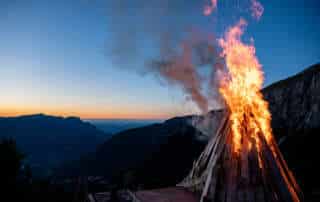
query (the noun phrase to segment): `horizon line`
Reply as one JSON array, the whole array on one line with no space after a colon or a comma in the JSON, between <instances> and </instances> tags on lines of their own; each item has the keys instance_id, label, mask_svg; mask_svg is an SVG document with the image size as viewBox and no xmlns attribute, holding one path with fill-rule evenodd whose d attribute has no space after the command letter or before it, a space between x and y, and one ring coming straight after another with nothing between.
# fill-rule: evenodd
<instances>
[{"instance_id":1,"label":"horizon line","mask_svg":"<svg viewBox=\"0 0 320 202\"><path fill-rule=\"evenodd\" d=\"M153 121L151 120L157 120L162 121L171 118L175 116L165 117L123 117L114 117L116 118L108 117L83 117L75 115L60 114L48 113L38 112L40 113L23 113L11 114L7 114L1 115L1 112L0 114L0 118L14 118L28 116L34 116L38 115L49 116L55 117L68 118L72 117L81 119L82 120L147 120ZM177 116L179 116L178 114Z\"/></svg>"}]
</instances>

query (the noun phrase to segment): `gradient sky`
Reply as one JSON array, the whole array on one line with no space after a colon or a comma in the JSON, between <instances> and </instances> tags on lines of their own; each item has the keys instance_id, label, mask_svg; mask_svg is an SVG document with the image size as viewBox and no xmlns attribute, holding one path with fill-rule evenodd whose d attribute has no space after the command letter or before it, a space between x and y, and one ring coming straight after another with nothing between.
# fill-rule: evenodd
<instances>
[{"instance_id":1,"label":"gradient sky","mask_svg":"<svg viewBox=\"0 0 320 202\"><path fill-rule=\"evenodd\" d=\"M106 14L101 4L83 0L64 1L36 0L26 2L17 0L7 5L2 5L0 17L0 41L0 81L1 93L0 116L11 116L20 114L43 113L67 116L79 116L83 118L165 118L177 115L194 112L194 105L184 99L184 95L179 88L166 85L162 83L152 74L141 75L135 71L116 67L106 54L105 49L111 39L108 36L108 20L113 16ZM253 23L248 27L247 36L254 38L258 58L263 66L266 77L266 85L294 74L315 63L320 62L320 17L319 13L320 5L319 0L260 0L266 10L259 23ZM198 22L206 27L214 26L209 22Z\"/></svg>"}]
</instances>

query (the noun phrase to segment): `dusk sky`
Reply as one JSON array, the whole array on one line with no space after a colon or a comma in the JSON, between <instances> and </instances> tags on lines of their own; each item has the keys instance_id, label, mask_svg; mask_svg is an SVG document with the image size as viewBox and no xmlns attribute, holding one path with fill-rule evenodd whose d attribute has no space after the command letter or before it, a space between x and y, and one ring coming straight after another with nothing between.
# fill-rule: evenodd
<instances>
[{"instance_id":1,"label":"dusk sky","mask_svg":"<svg viewBox=\"0 0 320 202\"><path fill-rule=\"evenodd\" d=\"M121 58L128 68L122 68L123 64L112 62L109 49L115 39L110 35L118 32L113 30L127 24L141 30L138 26L144 26L141 20L137 20L134 16L139 16L141 10L138 3L137 8L133 5L124 5L132 9L132 13L123 13L122 21L112 12L110 4L117 1L111 0L109 4L100 0L95 1L85 0L56 1L42 0L18 1L2 3L0 18L1 31L0 36L0 79L1 93L0 116L8 116L39 113L68 116L79 116L83 118L116 118L159 119L196 112L194 104L185 99L185 95L179 87L166 85L153 74L146 73L139 65L144 64L143 57L137 57L134 61L125 57ZM264 8L264 13L259 22L249 21L246 37L253 37L257 55L264 69L266 78L265 86L274 82L292 75L313 64L320 62L320 2L316 0L260 0ZM223 34L222 27L228 27L227 21L233 23L237 21L239 16L247 18L246 14L234 16L230 14L231 18L223 22L203 16L201 12L201 5L206 1L186 1L176 0L184 7L178 8L176 16L183 17L182 25L189 21L191 25L199 25L208 31L217 30L218 37ZM226 7L237 0L219 0L218 5L217 15L229 15L218 8ZM140 54L149 55L153 48L143 42L138 41ZM152 32L142 35L139 40L153 40ZM144 0L137 0L136 2L145 2ZM120 26L116 23L125 23Z\"/></svg>"}]
</instances>

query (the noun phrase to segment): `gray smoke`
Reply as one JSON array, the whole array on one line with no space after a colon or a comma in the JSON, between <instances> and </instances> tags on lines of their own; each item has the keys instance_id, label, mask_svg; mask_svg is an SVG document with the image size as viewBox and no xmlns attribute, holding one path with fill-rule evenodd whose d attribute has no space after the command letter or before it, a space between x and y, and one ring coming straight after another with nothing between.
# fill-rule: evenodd
<instances>
[{"instance_id":1,"label":"gray smoke","mask_svg":"<svg viewBox=\"0 0 320 202\"><path fill-rule=\"evenodd\" d=\"M179 49L173 49L168 46L162 49L162 53L160 57L152 60L147 65L147 67L164 78L168 83L180 86L192 100L196 103L203 113L208 112L208 96L205 95L203 91L203 80L198 70L200 68L206 65L211 65L212 67L219 58L215 46L211 44L207 41L202 38L191 37L191 38L184 41ZM215 77L213 69L211 77ZM211 85L210 88L211 88L215 85Z\"/></svg>"},{"instance_id":2,"label":"gray smoke","mask_svg":"<svg viewBox=\"0 0 320 202\"><path fill-rule=\"evenodd\" d=\"M113 62L114 66L128 69L132 68L136 71L151 72L161 76L170 85L178 85L186 94L187 98L191 98L197 105L202 112L208 112L208 98L213 96L203 91L203 80L198 69L204 66L209 66L213 67L219 63L219 53L215 44L215 39L203 32L200 32L201 27L195 28L192 21L201 18L206 18L202 14L204 2L196 0L191 0L187 2L183 0L139 0L135 1L125 0L107 0L108 28L110 34L107 48L108 54ZM214 68L212 68L211 77L215 77ZM215 79L211 78L211 84ZM216 87L214 84L209 87Z\"/></svg>"}]
</instances>

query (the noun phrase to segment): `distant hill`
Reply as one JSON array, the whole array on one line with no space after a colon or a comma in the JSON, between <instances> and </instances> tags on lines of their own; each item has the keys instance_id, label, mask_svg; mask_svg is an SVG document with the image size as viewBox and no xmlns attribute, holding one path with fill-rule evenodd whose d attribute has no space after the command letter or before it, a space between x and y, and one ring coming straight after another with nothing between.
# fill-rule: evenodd
<instances>
[{"instance_id":1,"label":"distant hill","mask_svg":"<svg viewBox=\"0 0 320 202\"><path fill-rule=\"evenodd\" d=\"M164 122L160 120L141 120L121 119L87 119L89 120L85 120L94 125L99 129L109 134L115 134L129 129L141 127L157 123Z\"/></svg>"},{"instance_id":2,"label":"distant hill","mask_svg":"<svg viewBox=\"0 0 320 202\"><path fill-rule=\"evenodd\" d=\"M107 141L103 144L98 146L97 150L93 153L83 158L78 162L71 162L60 170L59 174L70 175L77 175L81 174L94 175L102 175L110 178L129 171L140 172L142 168L150 164L157 165L164 165L161 167L159 166L147 175L147 172L143 172L143 176L153 178L155 182L159 176L164 172L164 168L168 169L172 162L173 168L185 172L176 173L170 181L172 182L182 178L186 172L191 168L193 160L197 157L210 136L215 131L219 121L223 115L223 111L214 111L209 113L206 117L193 115L192 116L176 117L168 120L162 123L127 130L114 135ZM175 160L176 157L179 157L179 163ZM173 151L176 146L179 151ZM217 121L207 122L213 119ZM210 127L210 134L207 132ZM175 152L169 155L170 151ZM166 179L170 179L168 174ZM185 155L180 156L176 154Z\"/></svg>"},{"instance_id":3,"label":"distant hill","mask_svg":"<svg viewBox=\"0 0 320 202\"><path fill-rule=\"evenodd\" d=\"M35 115L31 115L15 117L0 117L0 138L6 137L15 138L19 148L27 155L27 159L33 168L51 168L60 165L60 163L77 158L82 154L90 152L94 150L98 144L104 141L108 138L108 135L98 129L89 123L81 121L79 118L73 117L69 117L65 118L61 117L50 116L42 114L37 114Z\"/></svg>"}]
</instances>

